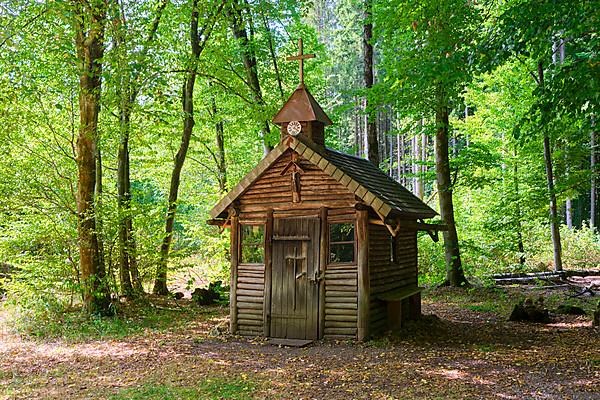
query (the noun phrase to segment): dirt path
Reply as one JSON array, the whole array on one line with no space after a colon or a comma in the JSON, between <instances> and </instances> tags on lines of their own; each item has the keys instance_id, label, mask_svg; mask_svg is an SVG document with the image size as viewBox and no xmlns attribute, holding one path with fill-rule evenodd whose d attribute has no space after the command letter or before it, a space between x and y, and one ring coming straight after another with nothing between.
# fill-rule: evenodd
<instances>
[{"instance_id":1,"label":"dirt path","mask_svg":"<svg viewBox=\"0 0 600 400\"><path fill-rule=\"evenodd\" d=\"M258 341L227 336L211 337L214 326L227 320L225 314L195 322L183 330L145 334L121 340L92 341L74 344L61 341L43 343L20 339L5 332L0 343L0 398L13 399L40 398L63 399L112 398L126 388L137 388L147 384L187 388L212 380L219 382L249 382L251 397L262 399L538 399L600 399L600 336L585 317L564 317L549 325L531 325L507 322L495 313L470 311L438 301L424 304L424 314L436 314L439 318L428 317L399 337L375 340L364 344L324 342L303 349L274 347Z\"/></svg>"}]
</instances>

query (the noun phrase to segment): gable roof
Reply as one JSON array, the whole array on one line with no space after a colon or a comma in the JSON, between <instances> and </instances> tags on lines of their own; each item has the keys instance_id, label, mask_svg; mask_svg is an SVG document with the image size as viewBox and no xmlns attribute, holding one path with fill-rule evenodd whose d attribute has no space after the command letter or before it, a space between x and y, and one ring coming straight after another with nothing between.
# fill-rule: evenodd
<instances>
[{"instance_id":1,"label":"gable roof","mask_svg":"<svg viewBox=\"0 0 600 400\"><path fill-rule=\"evenodd\" d=\"M295 151L301 156L311 162L344 186L384 218L391 214L416 218L430 218L438 214L434 210L367 160L342 153L316 145L301 136L294 137L288 136L276 147L222 199L215 206L210 212L211 218L217 218L240 196L289 148Z\"/></svg>"},{"instance_id":2,"label":"gable roof","mask_svg":"<svg viewBox=\"0 0 600 400\"><path fill-rule=\"evenodd\" d=\"M332 124L332 122L308 90L304 84L300 84L292 94L280 110L275 116L272 121L274 123L280 125L286 122L295 121L318 121L322 123L326 126Z\"/></svg>"}]
</instances>

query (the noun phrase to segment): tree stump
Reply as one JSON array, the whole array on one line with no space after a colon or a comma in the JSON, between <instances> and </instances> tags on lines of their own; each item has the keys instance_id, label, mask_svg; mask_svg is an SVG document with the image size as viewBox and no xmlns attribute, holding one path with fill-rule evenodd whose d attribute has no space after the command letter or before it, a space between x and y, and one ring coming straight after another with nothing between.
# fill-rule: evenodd
<instances>
[{"instance_id":1,"label":"tree stump","mask_svg":"<svg viewBox=\"0 0 600 400\"><path fill-rule=\"evenodd\" d=\"M179 300L183 298L184 297L184 293L182 292L176 292L175 294L174 292L174 296L175 300Z\"/></svg>"},{"instance_id":2,"label":"tree stump","mask_svg":"<svg viewBox=\"0 0 600 400\"><path fill-rule=\"evenodd\" d=\"M535 301L529 298L517 304L514 308L508 320L511 321L534 322L539 323L546 323L550 322L549 312L544 306L543 298L540 297Z\"/></svg>"},{"instance_id":3,"label":"tree stump","mask_svg":"<svg viewBox=\"0 0 600 400\"><path fill-rule=\"evenodd\" d=\"M209 284L208 288L196 288L192 294L192 300L193 300L200 305L211 305L217 303L217 301L221 299L221 293L223 292L222 283L221 281L217 281Z\"/></svg>"}]
</instances>

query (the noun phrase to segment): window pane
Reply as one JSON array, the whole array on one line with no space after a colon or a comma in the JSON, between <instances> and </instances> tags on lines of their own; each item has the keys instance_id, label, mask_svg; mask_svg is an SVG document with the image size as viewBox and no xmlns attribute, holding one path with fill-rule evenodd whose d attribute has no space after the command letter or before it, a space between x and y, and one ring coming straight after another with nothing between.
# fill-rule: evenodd
<instances>
[{"instance_id":1,"label":"window pane","mask_svg":"<svg viewBox=\"0 0 600 400\"><path fill-rule=\"evenodd\" d=\"M337 242L354 241L354 223L340 223L338 224L330 224L330 243Z\"/></svg>"},{"instance_id":2,"label":"window pane","mask_svg":"<svg viewBox=\"0 0 600 400\"><path fill-rule=\"evenodd\" d=\"M354 227L354 223L338 223L338 224L329 224L329 262L334 263L349 263L354 262L354 239L355 241Z\"/></svg>"},{"instance_id":3,"label":"window pane","mask_svg":"<svg viewBox=\"0 0 600 400\"><path fill-rule=\"evenodd\" d=\"M334 263L338 263L353 262L354 260L354 243L345 243L343 244L331 244L330 249L330 262Z\"/></svg>"},{"instance_id":4,"label":"window pane","mask_svg":"<svg viewBox=\"0 0 600 400\"><path fill-rule=\"evenodd\" d=\"M261 225L241 225L241 239L242 243L241 248L241 263L264 263L264 227Z\"/></svg>"}]
</instances>

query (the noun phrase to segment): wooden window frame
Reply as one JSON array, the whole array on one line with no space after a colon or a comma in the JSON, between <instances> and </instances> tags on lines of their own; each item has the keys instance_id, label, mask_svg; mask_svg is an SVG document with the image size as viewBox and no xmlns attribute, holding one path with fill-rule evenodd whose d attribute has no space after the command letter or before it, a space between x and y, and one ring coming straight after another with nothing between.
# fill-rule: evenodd
<instances>
[{"instance_id":1,"label":"wooden window frame","mask_svg":"<svg viewBox=\"0 0 600 400\"><path fill-rule=\"evenodd\" d=\"M266 253L266 224L259 222L242 222L240 221L238 229L239 229L238 236L239 237L238 244L238 248L239 260L238 265L265 265ZM243 242L244 238L243 231L244 226L261 226L263 229L262 258L262 262L255 263L249 262L243 262L244 257L243 248Z\"/></svg>"},{"instance_id":2,"label":"wooden window frame","mask_svg":"<svg viewBox=\"0 0 600 400\"><path fill-rule=\"evenodd\" d=\"M327 265L336 266L353 266L357 265L357 241L356 224L356 220L352 219L353 220L344 219L346 220L339 220L327 221L327 252L328 250L327 259ZM349 262L331 262L331 244L347 244L351 241L335 242L331 242L331 224L353 224L353 235L354 237L352 242L353 246L353 260Z\"/></svg>"}]
</instances>

